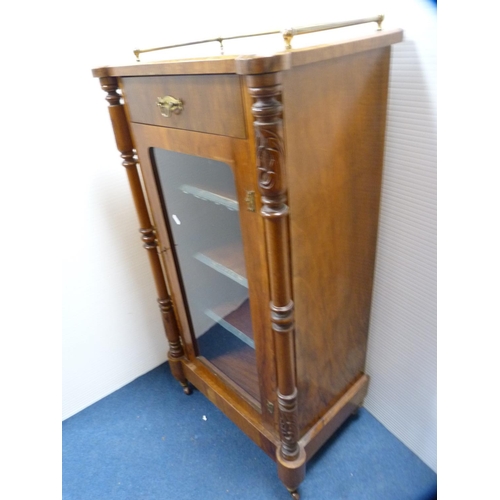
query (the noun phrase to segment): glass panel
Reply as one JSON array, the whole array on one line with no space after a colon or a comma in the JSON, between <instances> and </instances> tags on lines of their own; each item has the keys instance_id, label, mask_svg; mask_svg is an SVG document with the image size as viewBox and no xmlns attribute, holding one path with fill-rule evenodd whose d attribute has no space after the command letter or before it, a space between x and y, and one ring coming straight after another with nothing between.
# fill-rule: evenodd
<instances>
[{"instance_id":1,"label":"glass panel","mask_svg":"<svg viewBox=\"0 0 500 500\"><path fill-rule=\"evenodd\" d=\"M247 280L233 172L228 164L204 158L153 148L152 155L174 244L175 251L199 354L207 359L234 382L258 401L259 395L254 342L250 314Z\"/></svg>"}]
</instances>

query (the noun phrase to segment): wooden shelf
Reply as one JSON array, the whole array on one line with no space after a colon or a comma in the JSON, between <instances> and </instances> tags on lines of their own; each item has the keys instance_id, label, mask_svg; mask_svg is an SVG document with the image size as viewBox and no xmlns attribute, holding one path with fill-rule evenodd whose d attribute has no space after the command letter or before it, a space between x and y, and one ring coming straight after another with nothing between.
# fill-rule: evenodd
<instances>
[{"instance_id":1,"label":"wooden shelf","mask_svg":"<svg viewBox=\"0 0 500 500\"><path fill-rule=\"evenodd\" d=\"M256 356L255 350L250 347L235 337L219 324L216 324L200 337L197 340L200 356L206 359L212 364L234 383L256 400L260 402L260 396Z\"/></svg>"},{"instance_id":2,"label":"wooden shelf","mask_svg":"<svg viewBox=\"0 0 500 500\"><path fill-rule=\"evenodd\" d=\"M215 321L247 345L254 349L255 349L255 344L253 338L253 334L251 322L249 300L247 299L240 305L232 303L227 303L215 308L205 310L205 314Z\"/></svg>"},{"instance_id":3,"label":"wooden shelf","mask_svg":"<svg viewBox=\"0 0 500 500\"><path fill-rule=\"evenodd\" d=\"M186 194L190 194L202 200L209 201L217 205L221 205L232 211L239 211L239 206L237 200L232 196L230 194L221 192L222 191L216 192L199 187L187 184L182 184L179 189Z\"/></svg>"},{"instance_id":4,"label":"wooden shelf","mask_svg":"<svg viewBox=\"0 0 500 500\"><path fill-rule=\"evenodd\" d=\"M199 252L194 255L194 258L218 272L238 283L248 289L248 282L246 274L242 242L241 242L234 243L220 247Z\"/></svg>"}]
</instances>

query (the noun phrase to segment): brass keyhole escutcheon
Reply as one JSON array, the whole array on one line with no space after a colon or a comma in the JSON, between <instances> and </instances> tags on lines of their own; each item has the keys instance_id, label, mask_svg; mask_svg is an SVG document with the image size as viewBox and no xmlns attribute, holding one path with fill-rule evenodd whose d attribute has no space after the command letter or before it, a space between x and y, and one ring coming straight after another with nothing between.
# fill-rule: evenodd
<instances>
[{"instance_id":1,"label":"brass keyhole escutcheon","mask_svg":"<svg viewBox=\"0 0 500 500\"><path fill-rule=\"evenodd\" d=\"M161 115L167 118L169 118L173 112L175 114L180 114L183 109L183 102L179 99L177 99L171 96L166 96L162 97L157 97L157 105L160 109Z\"/></svg>"},{"instance_id":2,"label":"brass keyhole escutcheon","mask_svg":"<svg viewBox=\"0 0 500 500\"><path fill-rule=\"evenodd\" d=\"M248 191L246 192L245 201L247 206L247 210L251 212L255 212L256 208L255 201L255 192L253 191Z\"/></svg>"}]
</instances>

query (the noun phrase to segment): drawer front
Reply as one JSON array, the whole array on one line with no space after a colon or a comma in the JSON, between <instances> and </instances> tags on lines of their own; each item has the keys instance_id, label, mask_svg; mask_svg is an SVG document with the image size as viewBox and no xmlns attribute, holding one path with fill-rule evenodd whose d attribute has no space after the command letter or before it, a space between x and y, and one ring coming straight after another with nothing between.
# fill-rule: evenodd
<instances>
[{"instance_id":1,"label":"drawer front","mask_svg":"<svg viewBox=\"0 0 500 500\"><path fill-rule=\"evenodd\" d=\"M121 79L121 86L128 109L131 122L189 130L240 138L246 138L244 115L239 75L194 75L192 76L162 76L140 77L125 77ZM172 111L169 117L163 116L161 108L157 105L158 99L170 96L182 102L182 110ZM169 114L164 107L163 114Z\"/></svg>"}]
</instances>

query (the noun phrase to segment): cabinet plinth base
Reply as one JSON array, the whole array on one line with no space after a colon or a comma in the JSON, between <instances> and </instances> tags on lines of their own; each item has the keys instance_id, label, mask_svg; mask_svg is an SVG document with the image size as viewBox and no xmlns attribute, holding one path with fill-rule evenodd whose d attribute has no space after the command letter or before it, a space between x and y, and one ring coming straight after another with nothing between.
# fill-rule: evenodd
<instances>
[{"instance_id":1,"label":"cabinet plinth base","mask_svg":"<svg viewBox=\"0 0 500 500\"><path fill-rule=\"evenodd\" d=\"M306 451L307 458L309 461L321 447L334 433L362 404L368 390L369 378L366 374L362 374L315 424L303 436L299 441Z\"/></svg>"},{"instance_id":2,"label":"cabinet plinth base","mask_svg":"<svg viewBox=\"0 0 500 500\"><path fill-rule=\"evenodd\" d=\"M221 378L214 375L198 360L191 362L183 357L182 362L184 374L190 383L213 403L260 447L271 458L279 463L277 458L280 445L278 433L264 426L260 420L260 413L250 405L245 402L224 383ZM305 452L306 460L310 460L321 447L346 420L351 416L352 412L361 405L368 389L369 378L366 374L361 374L331 408L299 440L299 447ZM284 461L287 468L293 462Z\"/></svg>"}]
</instances>

